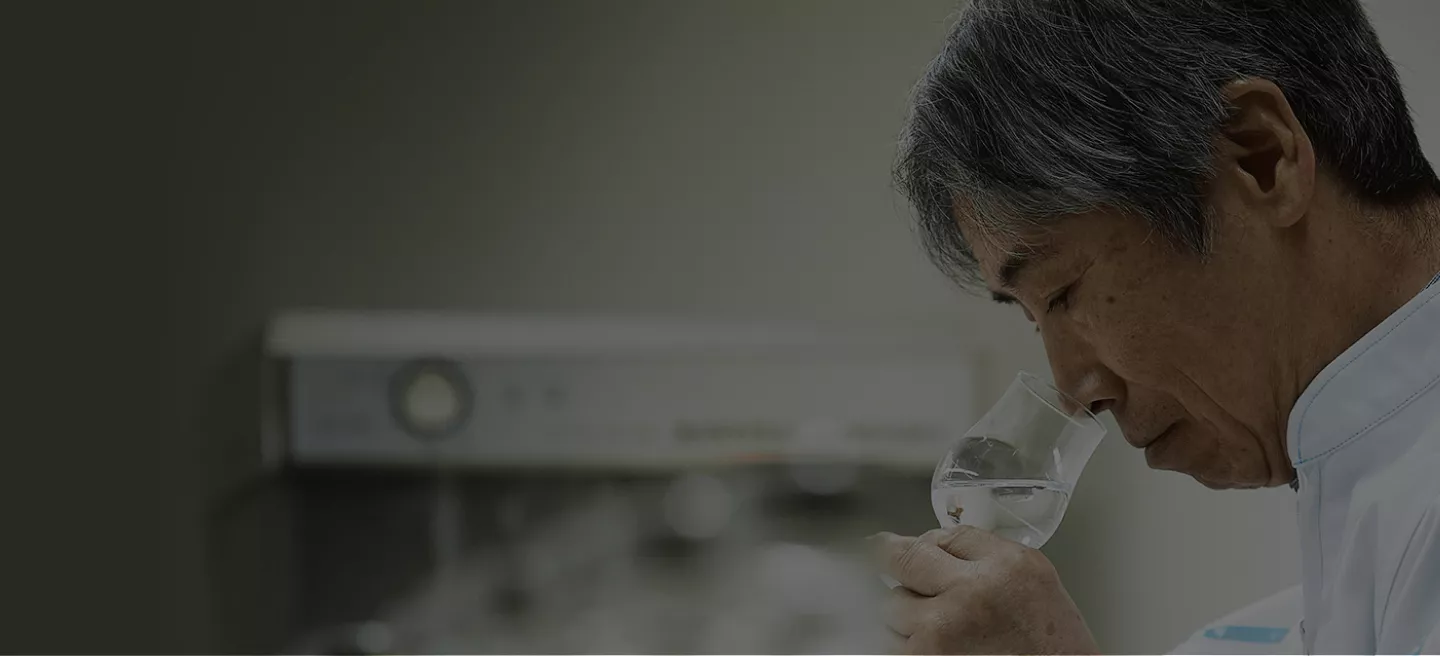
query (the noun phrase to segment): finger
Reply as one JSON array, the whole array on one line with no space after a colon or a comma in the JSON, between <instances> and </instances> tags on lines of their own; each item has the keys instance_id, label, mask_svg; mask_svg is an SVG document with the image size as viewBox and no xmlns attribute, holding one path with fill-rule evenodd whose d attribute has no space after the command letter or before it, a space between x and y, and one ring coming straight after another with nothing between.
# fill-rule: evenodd
<instances>
[{"instance_id":1,"label":"finger","mask_svg":"<svg viewBox=\"0 0 1440 656\"><path fill-rule=\"evenodd\" d=\"M882 615L887 627L895 633L907 638L917 631L923 622L925 607L925 602L932 598L923 596L903 587L893 589L883 604Z\"/></svg>"},{"instance_id":2,"label":"finger","mask_svg":"<svg viewBox=\"0 0 1440 656\"><path fill-rule=\"evenodd\" d=\"M939 546L941 542L950 532L955 527L948 527L944 528L937 528L931 529L917 537L923 541Z\"/></svg>"},{"instance_id":3,"label":"finger","mask_svg":"<svg viewBox=\"0 0 1440 656\"><path fill-rule=\"evenodd\" d=\"M877 534L871 538L881 570L896 580L903 586L922 595L934 596L949 588L958 578L957 559L933 543L912 537L901 536L886 532Z\"/></svg>"},{"instance_id":4,"label":"finger","mask_svg":"<svg viewBox=\"0 0 1440 656\"><path fill-rule=\"evenodd\" d=\"M934 545L952 557L966 561L982 560L1003 550L1015 548L1020 545L981 528L965 525L960 525L938 532L933 535L927 534L927 540L933 540Z\"/></svg>"}]
</instances>

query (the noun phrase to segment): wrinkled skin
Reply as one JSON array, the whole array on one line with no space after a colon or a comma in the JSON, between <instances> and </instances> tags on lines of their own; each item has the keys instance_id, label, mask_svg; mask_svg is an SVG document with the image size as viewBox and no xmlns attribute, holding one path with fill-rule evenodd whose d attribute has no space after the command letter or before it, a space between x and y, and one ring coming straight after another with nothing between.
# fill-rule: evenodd
<instances>
[{"instance_id":1,"label":"wrinkled skin","mask_svg":"<svg viewBox=\"0 0 1440 656\"><path fill-rule=\"evenodd\" d=\"M1057 572L1040 552L974 527L961 526L943 530L938 529L915 538L884 533L871 538L883 570L902 584L891 592L884 611L887 625L899 638L898 652L916 654L964 653L971 654L1091 654L1099 652L1080 614L1062 586Z\"/></svg>"},{"instance_id":2,"label":"wrinkled skin","mask_svg":"<svg viewBox=\"0 0 1440 656\"><path fill-rule=\"evenodd\" d=\"M1422 288L1440 266L1440 249L1352 199L1343 185L1320 167L1310 141L1280 89L1266 80L1240 80L1224 88L1236 110L1216 138L1214 177L1208 193L1213 248L1203 256L1169 243L1140 218L1103 210L1071 217L1013 238L987 234L967 221L959 198L955 218L975 254L987 286L996 300L1019 307L1041 335L1058 387L1096 412L1111 411L1128 443L1143 449L1150 467L1184 473L1210 488L1254 488L1282 485L1295 479L1285 440L1290 409L1320 370ZM882 536L881 566L910 577L895 576L909 591L896 592L887 621L911 653L1081 653L1095 650L1094 640L1044 555L972 528L914 538Z\"/></svg>"}]
</instances>

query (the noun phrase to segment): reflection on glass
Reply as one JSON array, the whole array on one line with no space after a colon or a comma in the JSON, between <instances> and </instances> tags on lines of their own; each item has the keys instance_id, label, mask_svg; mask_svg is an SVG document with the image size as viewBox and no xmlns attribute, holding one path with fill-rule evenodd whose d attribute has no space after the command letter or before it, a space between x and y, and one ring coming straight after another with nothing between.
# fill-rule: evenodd
<instances>
[{"instance_id":1,"label":"reflection on glass","mask_svg":"<svg viewBox=\"0 0 1440 656\"><path fill-rule=\"evenodd\" d=\"M932 480L931 505L942 528L959 524L977 526L1035 549L1041 547L1057 530L1081 471L1107 430L1090 411L1035 375L1021 372L999 401L957 442L937 466Z\"/></svg>"}]
</instances>

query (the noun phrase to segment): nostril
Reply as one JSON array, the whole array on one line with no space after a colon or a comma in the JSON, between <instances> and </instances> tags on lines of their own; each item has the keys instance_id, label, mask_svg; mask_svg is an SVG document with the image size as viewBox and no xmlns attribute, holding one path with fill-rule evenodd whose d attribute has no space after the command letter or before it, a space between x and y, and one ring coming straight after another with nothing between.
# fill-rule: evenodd
<instances>
[{"instance_id":1,"label":"nostril","mask_svg":"<svg viewBox=\"0 0 1440 656\"><path fill-rule=\"evenodd\" d=\"M1099 415L1111 409L1115 405L1115 401L1112 399L1104 399L1093 402L1089 405L1089 411L1095 415Z\"/></svg>"}]
</instances>

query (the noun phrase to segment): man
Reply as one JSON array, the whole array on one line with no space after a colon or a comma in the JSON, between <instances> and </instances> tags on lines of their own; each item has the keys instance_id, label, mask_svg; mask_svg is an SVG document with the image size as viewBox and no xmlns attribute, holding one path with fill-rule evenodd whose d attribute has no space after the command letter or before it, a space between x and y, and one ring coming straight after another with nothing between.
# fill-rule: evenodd
<instances>
[{"instance_id":1,"label":"man","mask_svg":"<svg viewBox=\"0 0 1440 656\"><path fill-rule=\"evenodd\" d=\"M977 0L967 7L918 87L898 166L898 184L918 209L920 233L939 266L1024 312L1042 336L1058 386L1097 412L1108 410L1151 467L1182 472L1210 488L1296 487L1302 548L1304 650L1311 653L1409 653L1440 651L1440 252L1440 181L1420 150L1395 72L1357 0ZM1041 554L974 528L874 538L888 573L900 582L887 608L886 621L914 653L1087 653L1098 648L1052 567Z\"/></svg>"}]
</instances>

